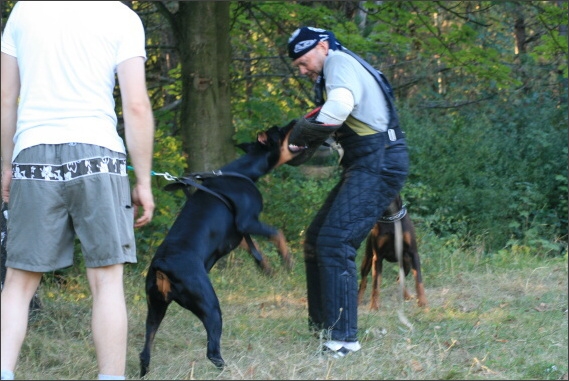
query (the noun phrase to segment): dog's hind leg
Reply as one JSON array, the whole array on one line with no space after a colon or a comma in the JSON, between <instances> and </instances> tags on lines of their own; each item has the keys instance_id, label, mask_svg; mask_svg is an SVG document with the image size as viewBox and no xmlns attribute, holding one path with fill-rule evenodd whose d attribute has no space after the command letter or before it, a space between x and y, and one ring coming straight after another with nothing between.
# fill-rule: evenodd
<instances>
[{"instance_id":1,"label":"dog's hind leg","mask_svg":"<svg viewBox=\"0 0 569 381\"><path fill-rule=\"evenodd\" d=\"M144 346L139 356L140 360L140 376L143 377L148 373L153 342L157 331L166 313L168 307L171 302L167 297L169 290L169 280L162 272L150 269L147 278L147 307L148 309L146 321L146 333ZM168 291L165 295L165 287Z\"/></svg>"},{"instance_id":2,"label":"dog's hind leg","mask_svg":"<svg viewBox=\"0 0 569 381\"><path fill-rule=\"evenodd\" d=\"M181 306L189 310L199 318L205 328L207 336L207 358L219 369L223 369L225 363L221 355L222 314L219 301L206 271L205 268L195 268L192 274L188 274L179 280L182 284L181 290L175 301Z\"/></svg>"}]
</instances>

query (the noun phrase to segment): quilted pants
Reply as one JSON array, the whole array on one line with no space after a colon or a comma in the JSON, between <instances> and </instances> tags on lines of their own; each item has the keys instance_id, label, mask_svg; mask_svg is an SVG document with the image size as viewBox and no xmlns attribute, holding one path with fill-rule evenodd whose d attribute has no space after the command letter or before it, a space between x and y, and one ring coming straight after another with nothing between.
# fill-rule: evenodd
<instances>
[{"instance_id":1,"label":"quilted pants","mask_svg":"<svg viewBox=\"0 0 569 381\"><path fill-rule=\"evenodd\" d=\"M356 251L391 201L402 188L407 176L409 164L406 142L404 137L391 142L386 132L360 137L345 125L336 132L336 138L344 150L344 156L341 163L343 171L340 181L329 194L307 230L305 239L304 248L309 320L309 327L313 329L328 329L332 340L351 341L358 341L357 304L358 281L356 263Z\"/></svg>"}]
</instances>

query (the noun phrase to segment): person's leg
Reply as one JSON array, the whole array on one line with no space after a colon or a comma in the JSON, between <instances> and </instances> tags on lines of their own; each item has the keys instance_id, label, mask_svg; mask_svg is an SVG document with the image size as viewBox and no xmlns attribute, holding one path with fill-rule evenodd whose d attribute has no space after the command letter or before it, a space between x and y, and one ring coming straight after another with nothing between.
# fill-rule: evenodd
<instances>
[{"instance_id":1,"label":"person's leg","mask_svg":"<svg viewBox=\"0 0 569 381\"><path fill-rule=\"evenodd\" d=\"M316 246L320 276L320 280L322 313L324 317L324 328L330 330L331 340L352 342L357 341L357 274L356 257L357 249L370 230L376 220L376 211L380 206L381 201L377 191L377 187L380 181L378 176L373 176L361 171L350 171L349 176L344 182L331 207L324 223L319 232Z\"/></svg>"},{"instance_id":2,"label":"person's leg","mask_svg":"<svg viewBox=\"0 0 569 381\"><path fill-rule=\"evenodd\" d=\"M136 263L136 249L133 224L134 218L131 202L129 181L124 170L125 156L102 147L83 144L77 144L72 146L66 146L62 154L63 162L72 162L78 159L81 164L73 174L75 178L67 183L69 213L72 217L75 232L81 244L81 250L85 259L86 271L93 299L92 314L92 332L97 358L99 379L125 379L127 343L127 311L124 293L123 272L125 263ZM83 172L86 162L90 171Z\"/></svg>"},{"instance_id":3,"label":"person's leg","mask_svg":"<svg viewBox=\"0 0 569 381\"><path fill-rule=\"evenodd\" d=\"M309 330L317 332L325 328L324 321L321 292L319 267L316 248L316 244L319 232L337 192L341 185L339 183L328 195L325 201L313 219L306 232L304 244L304 257L306 276L307 292L308 318Z\"/></svg>"},{"instance_id":4,"label":"person's leg","mask_svg":"<svg viewBox=\"0 0 569 381\"><path fill-rule=\"evenodd\" d=\"M96 351L99 374L104 375L124 377L126 365L127 339L127 332L128 326L126 305L123 284L123 263L109 266L96 268L87 268L87 275L93 298L92 317L92 333Z\"/></svg>"},{"instance_id":5,"label":"person's leg","mask_svg":"<svg viewBox=\"0 0 569 381\"><path fill-rule=\"evenodd\" d=\"M30 302L36 291L42 277L42 273L19 270L8 267L5 280L1 294L1 362L0 367L3 373L6 371L14 372L20 350L26 334L28 321L28 315Z\"/></svg>"},{"instance_id":6,"label":"person's leg","mask_svg":"<svg viewBox=\"0 0 569 381\"><path fill-rule=\"evenodd\" d=\"M6 232L4 236L6 247L6 276L1 295L1 371L13 371L27 330L29 309L37 306L30 303L36 292L43 273L73 265L73 233L69 227L69 221L64 207L62 182L41 173L44 163L57 163L56 145L36 145L20 151L12 166L14 174L10 190L10 204L6 216Z\"/></svg>"},{"instance_id":7,"label":"person's leg","mask_svg":"<svg viewBox=\"0 0 569 381\"><path fill-rule=\"evenodd\" d=\"M384 160L385 134L362 137L354 135L346 137L341 143L346 151L341 164L344 168L342 184L334 200L318 233L316 244L320 275L323 313L325 317L325 326L330 328L332 341L349 342L357 342L358 323L357 318L357 277L356 254L360 245L399 189L389 189L383 174L386 161ZM354 350L360 349L358 343Z\"/></svg>"}]
</instances>

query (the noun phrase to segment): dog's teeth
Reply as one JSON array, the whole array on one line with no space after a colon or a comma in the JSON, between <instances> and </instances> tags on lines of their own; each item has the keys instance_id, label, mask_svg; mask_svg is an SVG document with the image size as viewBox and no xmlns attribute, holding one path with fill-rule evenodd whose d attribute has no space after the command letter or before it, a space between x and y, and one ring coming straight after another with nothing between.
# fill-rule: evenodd
<instances>
[{"instance_id":1,"label":"dog's teeth","mask_svg":"<svg viewBox=\"0 0 569 381\"><path fill-rule=\"evenodd\" d=\"M297 152L303 149L304 149L308 148L304 146L302 147L293 144L289 144L288 147L291 152Z\"/></svg>"}]
</instances>

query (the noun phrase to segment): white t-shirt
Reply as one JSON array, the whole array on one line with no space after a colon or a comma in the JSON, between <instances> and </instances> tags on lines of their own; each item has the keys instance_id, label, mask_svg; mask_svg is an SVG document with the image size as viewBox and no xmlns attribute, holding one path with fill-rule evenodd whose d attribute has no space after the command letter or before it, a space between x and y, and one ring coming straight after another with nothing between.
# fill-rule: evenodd
<instances>
[{"instance_id":1,"label":"white t-shirt","mask_svg":"<svg viewBox=\"0 0 569 381\"><path fill-rule=\"evenodd\" d=\"M351 91L354 99L354 107L346 122L351 128L355 129L358 134L368 134L377 131L381 132L386 131L389 121L389 112L387 106L385 97L375 78L354 58L347 54L340 51L329 50L324 64L323 73L325 81L326 91L328 93L335 88L345 88ZM366 126L372 129L367 132L365 130Z\"/></svg>"},{"instance_id":2,"label":"white t-shirt","mask_svg":"<svg viewBox=\"0 0 569 381\"><path fill-rule=\"evenodd\" d=\"M117 64L127 59L139 56L146 58L144 29L141 21L136 13L120 2L96 1L18 1L14 7L7 22L2 36L1 51L18 59L21 85L13 160L22 149L38 144L85 143L103 146L118 152L126 152L124 143L117 131L117 119L113 94Z\"/></svg>"}]
</instances>

